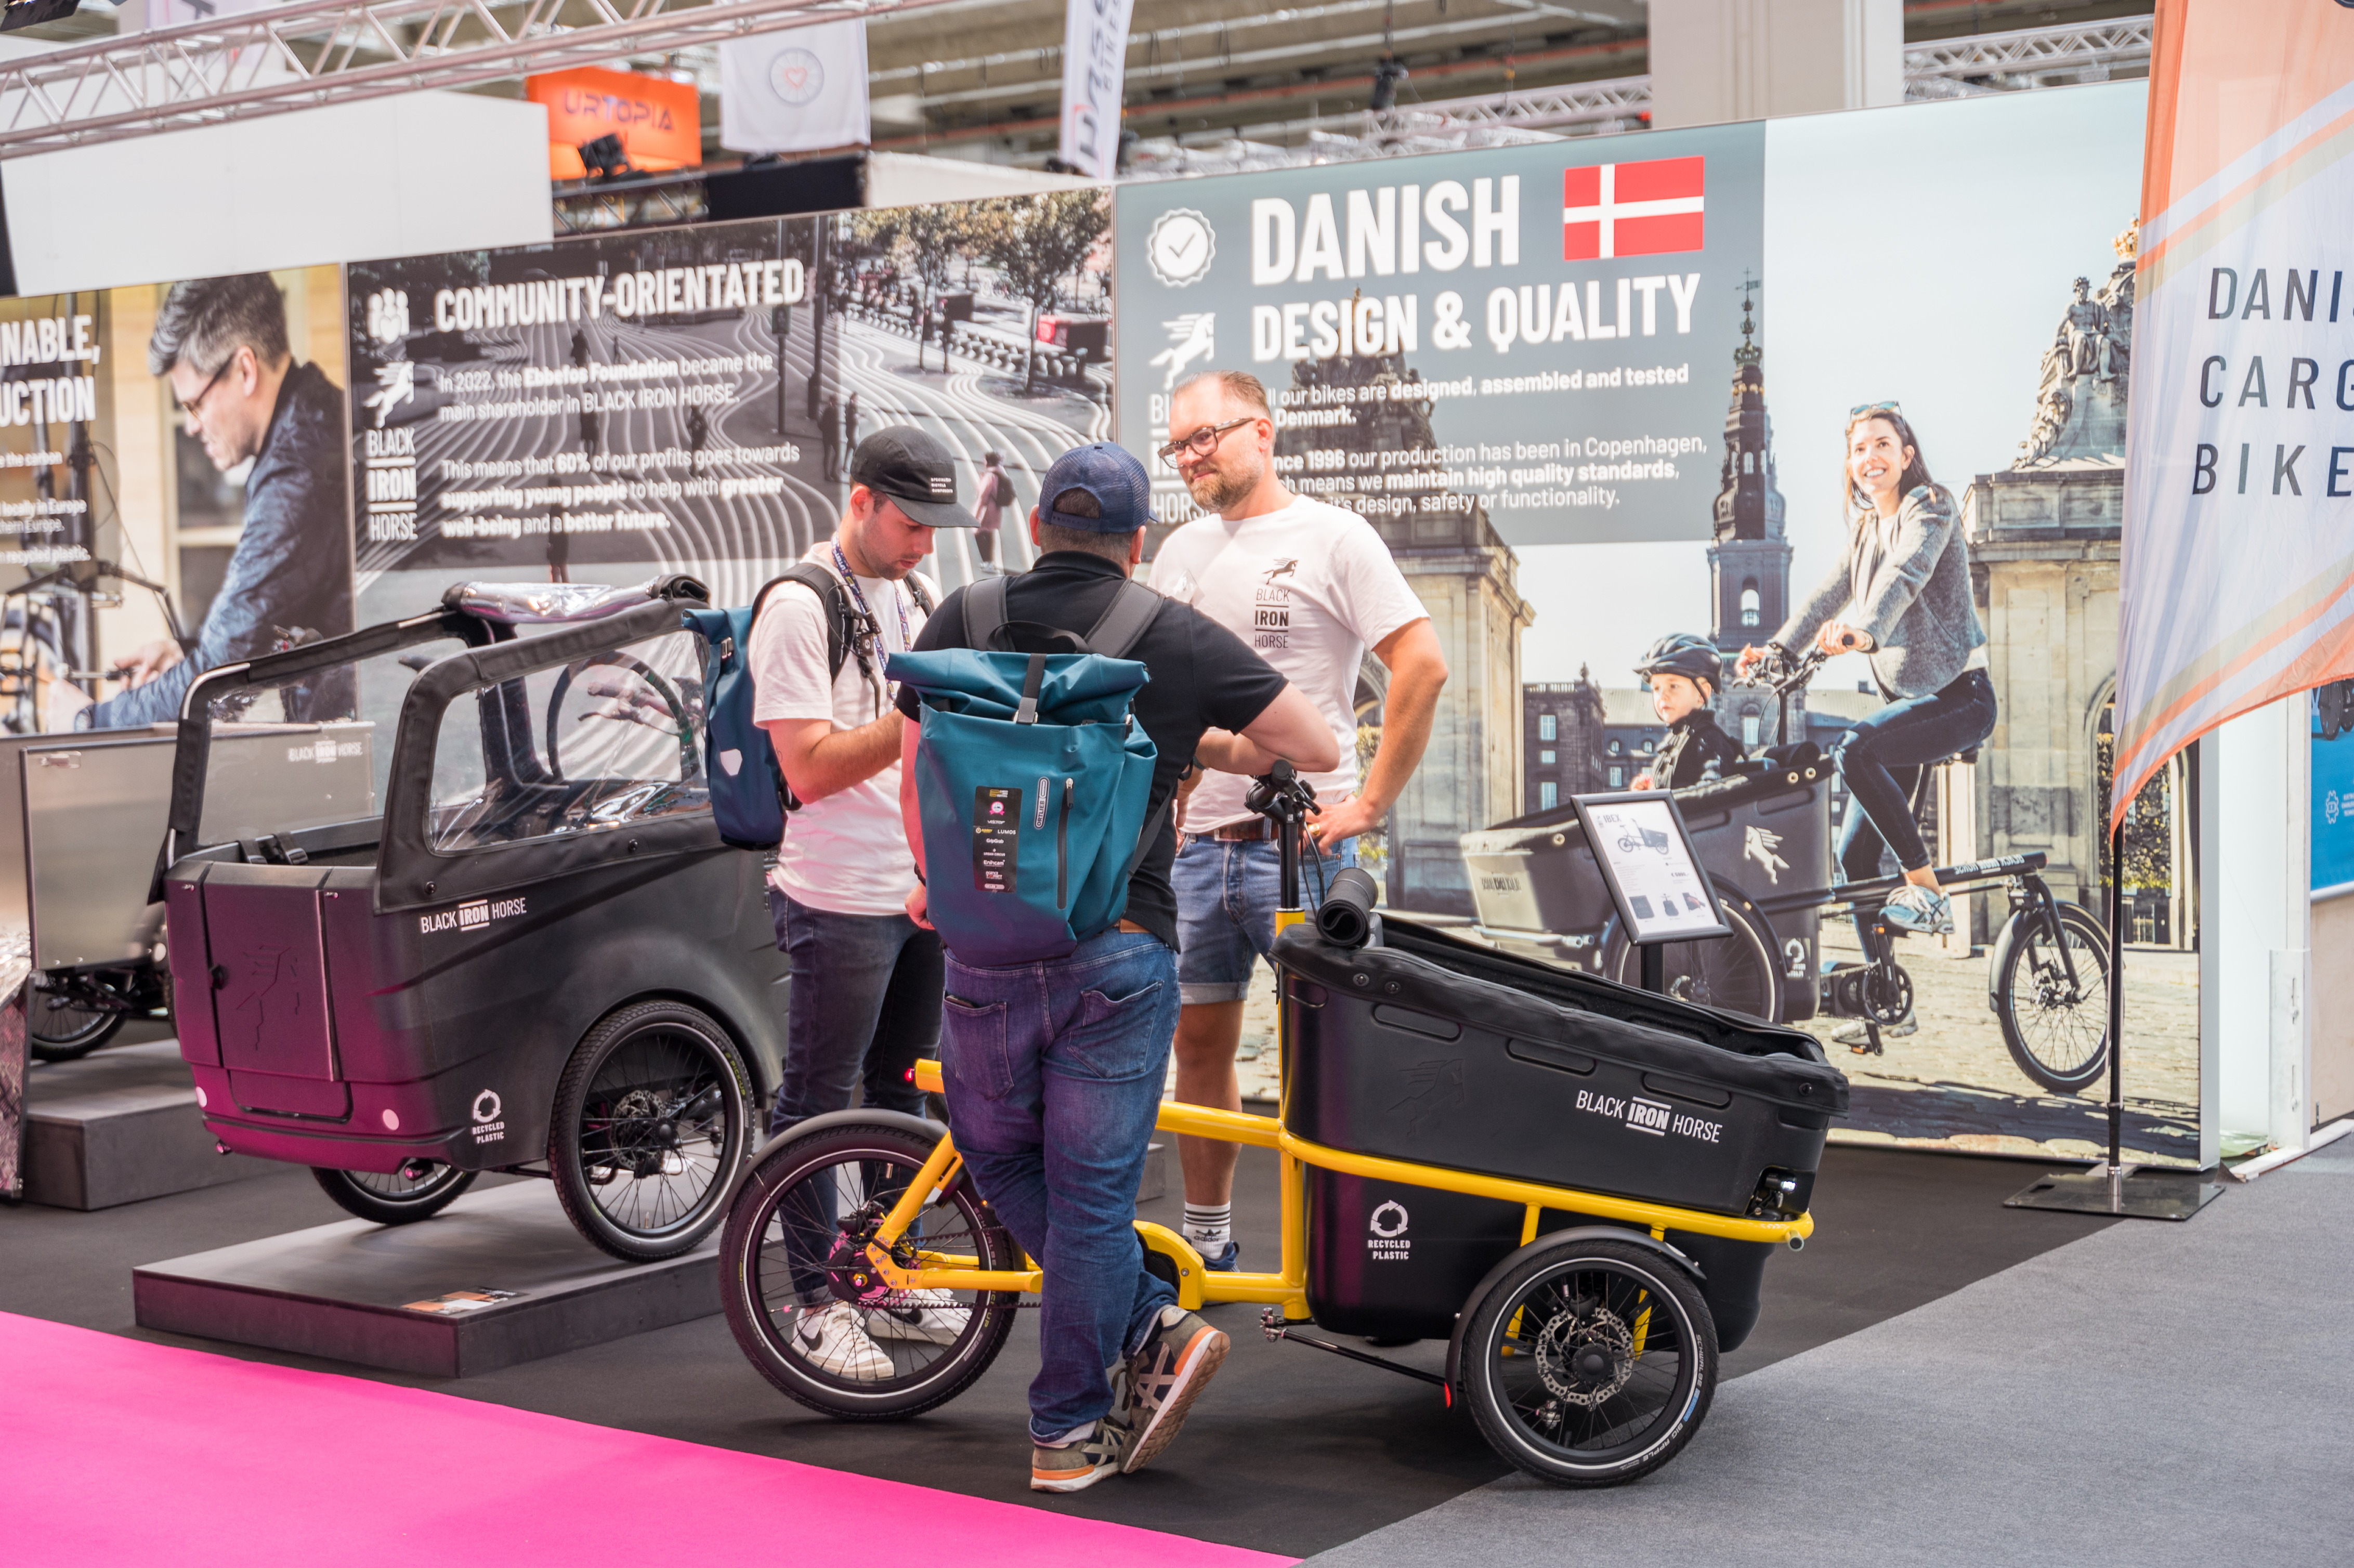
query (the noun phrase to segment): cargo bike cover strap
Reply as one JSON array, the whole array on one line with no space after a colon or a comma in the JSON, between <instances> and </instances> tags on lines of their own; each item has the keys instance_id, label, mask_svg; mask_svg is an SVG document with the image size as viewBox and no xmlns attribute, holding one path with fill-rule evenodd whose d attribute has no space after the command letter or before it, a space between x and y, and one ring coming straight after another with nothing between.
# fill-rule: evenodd
<instances>
[{"instance_id":1,"label":"cargo bike cover strap","mask_svg":"<svg viewBox=\"0 0 2354 1568\"><path fill-rule=\"evenodd\" d=\"M930 918L950 953L969 967L1000 967L1057 959L1116 923L1126 910L1129 880L1168 812L1148 810L1157 749L1129 713L1134 694L1150 678L1142 663L1122 657L1146 631L1165 601L1143 585L1128 582L1086 637L1037 623L1005 620L1005 578L991 578L965 591L965 648L893 655L886 674L915 692L923 705L916 766ZM1072 652L1031 654L1004 650L1017 626L1033 641L1060 642Z\"/></svg>"}]
</instances>

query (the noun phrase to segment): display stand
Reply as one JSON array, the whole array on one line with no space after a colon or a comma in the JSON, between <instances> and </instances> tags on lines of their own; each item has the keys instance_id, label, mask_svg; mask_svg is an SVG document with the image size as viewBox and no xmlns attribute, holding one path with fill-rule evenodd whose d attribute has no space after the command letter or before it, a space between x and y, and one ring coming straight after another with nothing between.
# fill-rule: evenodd
<instances>
[{"instance_id":1,"label":"display stand","mask_svg":"<svg viewBox=\"0 0 2354 1568\"><path fill-rule=\"evenodd\" d=\"M272 1161L219 1154L215 1135L207 1129L187 1066L175 1040L107 1047L82 1060L39 1065L30 1075L25 1109L23 1167L28 1201L54 1207L87 1212L234 1181L276 1170Z\"/></svg>"},{"instance_id":2,"label":"display stand","mask_svg":"<svg viewBox=\"0 0 2354 1568\"><path fill-rule=\"evenodd\" d=\"M721 1309L716 1238L679 1258L648 1264L626 1264L591 1247L569 1226L550 1183L528 1180L468 1195L432 1219L394 1227L355 1219L142 1266L133 1271L135 1319L141 1327L431 1376L466 1376L708 1316Z\"/></svg>"},{"instance_id":3,"label":"display stand","mask_svg":"<svg viewBox=\"0 0 2354 1568\"><path fill-rule=\"evenodd\" d=\"M1662 789L1573 796L1571 802L1612 897L1620 924L1638 956L1639 987L1665 994L1665 945L1727 937L1731 934L1709 876L1703 872L1673 795Z\"/></svg>"},{"instance_id":4,"label":"display stand","mask_svg":"<svg viewBox=\"0 0 2354 1568\"><path fill-rule=\"evenodd\" d=\"M2005 1207L2174 1221L2188 1220L2221 1193L2221 1186L2201 1172L2147 1169L2125 1163L2122 1159L2123 917L2121 876L2125 845L2122 826L2112 832L2106 934L2109 944L2107 1158L2086 1171L2048 1174L2005 1202Z\"/></svg>"}]
</instances>

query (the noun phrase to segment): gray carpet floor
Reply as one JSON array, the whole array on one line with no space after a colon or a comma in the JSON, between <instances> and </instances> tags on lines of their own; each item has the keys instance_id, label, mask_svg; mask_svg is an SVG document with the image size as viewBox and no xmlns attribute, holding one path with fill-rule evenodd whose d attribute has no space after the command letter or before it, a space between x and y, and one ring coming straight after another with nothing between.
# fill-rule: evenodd
<instances>
[{"instance_id":1,"label":"gray carpet floor","mask_svg":"<svg viewBox=\"0 0 2354 1568\"><path fill-rule=\"evenodd\" d=\"M1907 1312L1722 1384L1706 1425L1680 1457L1649 1478L1615 1490L1570 1492L1514 1475L1310 1559L1319 1568L1511 1568L1578 1560L1743 1565L2068 1563L2076 1568L2178 1563L2341 1562L2354 1512L2354 1138L2224 1194L2190 1223L2120 1222Z\"/></svg>"}]
</instances>

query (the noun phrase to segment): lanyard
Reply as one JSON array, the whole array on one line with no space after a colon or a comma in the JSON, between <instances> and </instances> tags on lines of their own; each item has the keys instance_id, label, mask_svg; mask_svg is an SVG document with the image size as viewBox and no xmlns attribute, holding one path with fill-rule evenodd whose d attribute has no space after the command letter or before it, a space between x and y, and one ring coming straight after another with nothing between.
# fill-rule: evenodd
<instances>
[{"instance_id":1,"label":"lanyard","mask_svg":"<svg viewBox=\"0 0 2354 1568\"><path fill-rule=\"evenodd\" d=\"M858 583L837 543L832 546L833 562L859 611L879 632L879 627ZM894 587L893 597L902 631L902 645L905 650L912 647L913 637L905 598Z\"/></svg>"},{"instance_id":2,"label":"lanyard","mask_svg":"<svg viewBox=\"0 0 2354 1568\"><path fill-rule=\"evenodd\" d=\"M836 542L832 547L832 560L858 611L878 641L881 628L839 546ZM893 601L902 629L902 650L912 650L913 635L905 597L894 586ZM879 673L881 660L869 673L878 694L878 704L890 702L896 698L896 683L884 683ZM860 663L864 667L866 661L862 653Z\"/></svg>"}]
</instances>

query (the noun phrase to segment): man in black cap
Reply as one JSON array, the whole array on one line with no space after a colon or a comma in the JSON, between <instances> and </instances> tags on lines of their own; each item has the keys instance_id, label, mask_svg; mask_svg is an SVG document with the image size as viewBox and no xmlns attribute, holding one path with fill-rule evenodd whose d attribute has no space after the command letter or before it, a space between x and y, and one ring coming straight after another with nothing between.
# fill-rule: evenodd
<instances>
[{"instance_id":1,"label":"man in black cap","mask_svg":"<svg viewBox=\"0 0 2354 1568\"><path fill-rule=\"evenodd\" d=\"M865 1105L915 1112L922 1103L907 1073L937 1041L944 976L938 938L908 918L904 901L916 884L898 803L901 718L882 672L890 654L911 648L939 591L916 567L932 552L935 528L973 526L958 493L955 456L926 431L905 426L881 429L856 446L851 463L852 490L836 531L802 557L822 570L826 590L792 577L764 589L749 640L748 659L756 685L755 717L768 733L799 807L790 816L768 888L779 948L790 957L791 978L787 1053L770 1126L779 1133L810 1116L849 1107L862 1085ZM891 1363L876 1338L951 1341L962 1329L962 1318L927 1305L875 1313L865 1324L846 1303L811 1301L794 1324L807 1356L835 1376L868 1380L891 1375Z\"/></svg>"}]
</instances>

